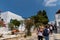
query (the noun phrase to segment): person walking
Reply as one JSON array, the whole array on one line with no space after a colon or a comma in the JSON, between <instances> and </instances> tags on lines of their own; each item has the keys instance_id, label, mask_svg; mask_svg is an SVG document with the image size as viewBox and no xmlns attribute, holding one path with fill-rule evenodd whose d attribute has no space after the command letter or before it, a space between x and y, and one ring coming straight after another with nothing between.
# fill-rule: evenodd
<instances>
[{"instance_id":1,"label":"person walking","mask_svg":"<svg viewBox=\"0 0 60 40\"><path fill-rule=\"evenodd\" d=\"M43 40L43 28L40 26L38 29L38 33L37 31L38 36L38 40Z\"/></svg>"},{"instance_id":2,"label":"person walking","mask_svg":"<svg viewBox=\"0 0 60 40\"><path fill-rule=\"evenodd\" d=\"M54 32L57 33L57 27L55 23L54 28Z\"/></svg>"},{"instance_id":3,"label":"person walking","mask_svg":"<svg viewBox=\"0 0 60 40\"><path fill-rule=\"evenodd\" d=\"M45 40L49 40L49 27L47 26L45 26L45 28L43 32L43 37L44 35Z\"/></svg>"},{"instance_id":4,"label":"person walking","mask_svg":"<svg viewBox=\"0 0 60 40\"><path fill-rule=\"evenodd\" d=\"M52 35L53 31L53 26L51 24L49 28L50 28L50 32Z\"/></svg>"}]
</instances>

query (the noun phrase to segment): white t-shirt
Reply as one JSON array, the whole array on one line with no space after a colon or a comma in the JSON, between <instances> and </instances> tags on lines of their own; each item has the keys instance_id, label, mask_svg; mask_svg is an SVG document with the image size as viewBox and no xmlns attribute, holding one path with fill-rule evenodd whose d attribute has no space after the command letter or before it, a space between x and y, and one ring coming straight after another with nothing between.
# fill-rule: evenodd
<instances>
[{"instance_id":1,"label":"white t-shirt","mask_svg":"<svg viewBox=\"0 0 60 40\"><path fill-rule=\"evenodd\" d=\"M39 36L43 36L42 32L38 32L38 34Z\"/></svg>"},{"instance_id":2,"label":"white t-shirt","mask_svg":"<svg viewBox=\"0 0 60 40\"><path fill-rule=\"evenodd\" d=\"M50 27L51 31L53 29L51 25Z\"/></svg>"},{"instance_id":3,"label":"white t-shirt","mask_svg":"<svg viewBox=\"0 0 60 40\"><path fill-rule=\"evenodd\" d=\"M48 30L47 28L49 34L50 30L48 27Z\"/></svg>"}]
</instances>

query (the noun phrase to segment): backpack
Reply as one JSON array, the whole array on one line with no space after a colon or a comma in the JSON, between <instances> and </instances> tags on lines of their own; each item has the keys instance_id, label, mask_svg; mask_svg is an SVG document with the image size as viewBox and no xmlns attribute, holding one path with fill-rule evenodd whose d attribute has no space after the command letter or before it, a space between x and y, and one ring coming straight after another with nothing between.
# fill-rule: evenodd
<instances>
[{"instance_id":1,"label":"backpack","mask_svg":"<svg viewBox=\"0 0 60 40\"><path fill-rule=\"evenodd\" d=\"M48 36L49 34L48 29L45 29L43 32L43 36Z\"/></svg>"}]
</instances>

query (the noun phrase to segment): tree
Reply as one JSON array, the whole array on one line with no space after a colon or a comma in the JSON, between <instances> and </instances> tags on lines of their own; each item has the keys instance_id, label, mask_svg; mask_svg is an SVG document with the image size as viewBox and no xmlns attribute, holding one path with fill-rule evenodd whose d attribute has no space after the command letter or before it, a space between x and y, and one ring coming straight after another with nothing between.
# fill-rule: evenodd
<instances>
[{"instance_id":1,"label":"tree","mask_svg":"<svg viewBox=\"0 0 60 40\"><path fill-rule=\"evenodd\" d=\"M13 19L15 20L11 19L10 24L13 24L15 29L17 29L21 23L19 22L21 21L19 21L15 19Z\"/></svg>"},{"instance_id":2,"label":"tree","mask_svg":"<svg viewBox=\"0 0 60 40\"><path fill-rule=\"evenodd\" d=\"M13 30L14 29L14 25L12 23L8 23L8 26L9 30Z\"/></svg>"},{"instance_id":3,"label":"tree","mask_svg":"<svg viewBox=\"0 0 60 40\"><path fill-rule=\"evenodd\" d=\"M33 25L33 24L32 20L25 20L25 24L26 26L25 27L27 31L26 34L28 36L32 35L31 34L31 29Z\"/></svg>"},{"instance_id":4,"label":"tree","mask_svg":"<svg viewBox=\"0 0 60 40\"><path fill-rule=\"evenodd\" d=\"M31 16L31 19L34 20L34 23L36 27L37 27L42 24L45 25L49 22L47 21L49 21L45 10L41 11L40 9L37 13L37 15Z\"/></svg>"}]
</instances>

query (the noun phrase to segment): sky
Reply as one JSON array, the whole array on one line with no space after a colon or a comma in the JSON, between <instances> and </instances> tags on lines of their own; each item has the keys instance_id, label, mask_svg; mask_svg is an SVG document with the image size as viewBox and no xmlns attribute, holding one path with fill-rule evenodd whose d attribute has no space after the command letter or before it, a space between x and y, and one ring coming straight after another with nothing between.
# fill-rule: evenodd
<instances>
[{"instance_id":1,"label":"sky","mask_svg":"<svg viewBox=\"0 0 60 40\"><path fill-rule=\"evenodd\" d=\"M60 9L60 0L0 0L0 9L2 12L6 11L10 11L17 14L23 16L21 17L27 18L31 16L36 15L39 10L46 10L48 18L49 18L49 21L51 21L55 20L55 16L56 12Z\"/></svg>"}]
</instances>

